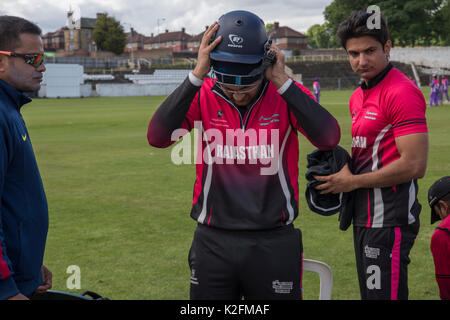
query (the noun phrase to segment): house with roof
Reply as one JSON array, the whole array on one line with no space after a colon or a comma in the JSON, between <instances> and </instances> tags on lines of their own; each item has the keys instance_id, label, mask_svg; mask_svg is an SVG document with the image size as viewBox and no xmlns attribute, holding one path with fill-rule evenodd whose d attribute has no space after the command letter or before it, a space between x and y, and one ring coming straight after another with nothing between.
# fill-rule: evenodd
<instances>
[{"instance_id":1,"label":"house with roof","mask_svg":"<svg viewBox=\"0 0 450 320\"><path fill-rule=\"evenodd\" d=\"M49 32L42 36L44 51L49 52L54 52L60 50L64 50L65 48L64 30L62 28L54 32Z\"/></svg>"},{"instance_id":2,"label":"house with roof","mask_svg":"<svg viewBox=\"0 0 450 320\"><path fill-rule=\"evenodd\" d=\"M68 52L73 52L88 54L93 51L96 51L95 44L93 37L93 31L95 27L96 22L99 16L106 14L104 13L97 13L97 18L88 18L82 17L75 21L74 22L73 15L73 11L69 11L67 14L67 25L64 29L65 51Z\"/></svg>"},{"instance_id":3,"label":"house with roof","mask_svg":"<svg viewBox=\"0 0 450 320\"><path fill-rule=\"evenodd\" d=\"M144 48L144 42L148 37L138 32L131 27L129 32L125 32L126 38L126 45L124 51L125 52L137 51L145 49Z\"/></svg>"},{"instance_id":4,"label":"house with roof","mask_svg":"<svg viewBox=\"0 0 450 320\"><path fill-rule=\"evenodd\" d=\"M197 52L200 46L200 44L204 34L208 28L210 26L205 26L205 30L202 32L198 34L191 37L187 44L187 50L190 51Z\"/></svg>"},{"instance_id":5,"label":"house with roof","mask_svg":"<svg viewBox=\"0 0 450 320\"><path fill-rule=\"evenodd\" d=\"M292 56L293 51L297 49L298 50L307 49L307 36L302 33L295 30L289 27L285 26L280 26L278 22L274 22L274 28L269 32L269 36L278 47L285 53L286 57Z\"/></svg>"},{"instance_id":6,"label":"house with roof","mask_svg":"<svg viewBox=\"0 0 450 320\"><path fill-rule=\"evenodd\" d=\"M183 51L188 49L188 42L191 40L192 36L186 33L185 28L182 28L181 31L170 32L166 29L164 33L161 33L155 36L148 37L144 40L144 44L143 49L145 50L160 49L171 49L174 51Z\"/></svg>"}]
</instances>

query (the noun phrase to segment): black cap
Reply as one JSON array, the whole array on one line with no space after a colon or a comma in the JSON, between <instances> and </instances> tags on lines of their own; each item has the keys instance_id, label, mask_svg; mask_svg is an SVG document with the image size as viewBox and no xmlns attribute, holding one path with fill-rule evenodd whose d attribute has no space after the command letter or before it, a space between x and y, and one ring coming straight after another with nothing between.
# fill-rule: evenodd
<instances>
[{"instance_id":1,"label":"black cap","mask_svg":"<svg viewBox=\"0 0 450 320\"><path fill-rule=\"evenodd\" d=\"M433 208L435 204L449 193L450 193L450 176L446 176L439 179L429 188L428 193L428 202L431 208L431 224L441 219L436 213L435 213Z\"/></svg>"}]
</instances>

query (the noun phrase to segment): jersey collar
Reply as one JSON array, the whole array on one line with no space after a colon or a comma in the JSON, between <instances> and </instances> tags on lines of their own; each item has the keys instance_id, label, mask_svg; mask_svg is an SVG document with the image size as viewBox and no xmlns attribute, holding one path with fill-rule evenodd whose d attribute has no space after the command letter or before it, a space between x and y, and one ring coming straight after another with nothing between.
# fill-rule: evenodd
<instances>
[{"instance_id":1,"label":"jersey collar","mask_svg":"<svg viewBox=\"0 0 450 320\"><path fill-rule=\"evenodd\" d=\"M393 65L389 62L386 68L382 71L376 76L368 81L368 83L367 85L365 81L362 82L361 87L363 90L367 90L371 89L381 82L386 76L393 67Z\"/></svg>"},{"instance_id":2,"label":"jersey collar","mask_svg":"<svg viewBox=\"0 0 450 320\"><path fill-rule=\"evenodd\" d=\"M6 82L0 79L0 89L4 89L3 90L9 98L13 105L17 110L21 110L20 109L23 105L32 101L28 96L10 85Z\"/></svg>"}]
</instances>

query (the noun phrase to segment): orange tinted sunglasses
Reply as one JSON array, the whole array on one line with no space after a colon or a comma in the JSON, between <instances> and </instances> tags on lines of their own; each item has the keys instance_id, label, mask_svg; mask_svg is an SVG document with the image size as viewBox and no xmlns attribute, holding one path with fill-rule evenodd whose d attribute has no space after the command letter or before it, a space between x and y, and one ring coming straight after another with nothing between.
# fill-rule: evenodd
<instances>
[{"instance_id":1,"label":"orange tinted sunglasses","mask_svg":"<svg viewBox=\"0 0 450 320\"><path fill-rule=\"evenodd\" d=\"M0 54L2 54L13 57L19 57L25 60L26 63L36 68L40 67L44 62L44 54L36 53L25 54L17 53L6 51L0 51Z\"/></svg>"}]
</instances>

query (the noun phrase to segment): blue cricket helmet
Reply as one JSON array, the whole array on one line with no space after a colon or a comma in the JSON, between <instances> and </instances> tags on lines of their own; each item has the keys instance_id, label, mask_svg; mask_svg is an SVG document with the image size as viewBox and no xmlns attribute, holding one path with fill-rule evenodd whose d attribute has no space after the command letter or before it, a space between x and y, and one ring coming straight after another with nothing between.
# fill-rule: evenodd
<instances>
[{"instance_id":1,"label":"blue cricket helmet","mask_svg":"<svg viewBox=\"0 0 450 320\"><path fill-rule=\"evenodd\" d=\"M265 63L265 59L269 50L271 42L268 38L264 22L261 18L251 12L239 10L229 12L221 16L218 20L219 28L210 41L214 41L217 37L222 36L222 40L210 54L212 69L216 77L218 82L228 84L245 86L251 84L255 81L261 78L266 67L271 62Z\"/></svg>"}]
</instances>

